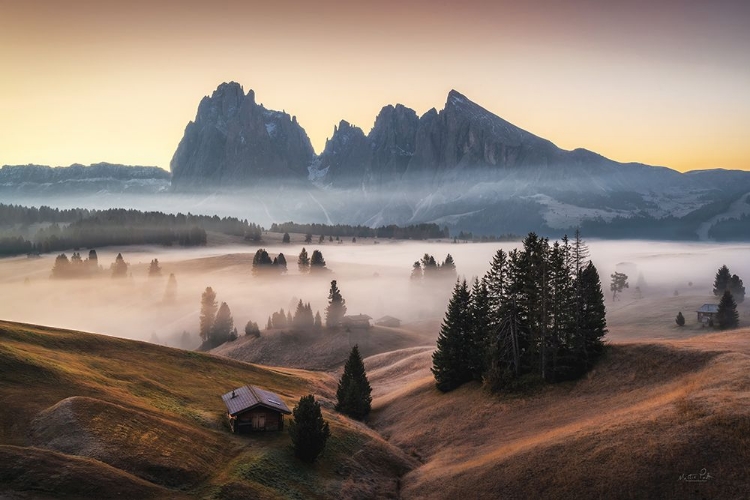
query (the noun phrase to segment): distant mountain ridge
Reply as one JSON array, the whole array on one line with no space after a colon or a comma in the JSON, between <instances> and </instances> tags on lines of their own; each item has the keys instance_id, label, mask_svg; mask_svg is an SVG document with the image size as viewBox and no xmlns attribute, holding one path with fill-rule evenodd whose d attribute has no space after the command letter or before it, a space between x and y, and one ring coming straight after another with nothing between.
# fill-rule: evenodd
<instances>
[{"instance_id":1,"label":"distant mountain ridge","mask_svg":"<svg viewBox=\"0 0 750 500\"><path fill-rule=\"evenodd\" d=\"M0 195L27 204L33 199L46 203L51 195L62 196L92 194L91 207L148 206L161 211L161 203L180 203L180 210L248 218L267 225L292 220L296 222L376 226L432 223L478 234L524 234L532 229L546 235L581 227L594 236L705 239L716 233L731 237L737 232L728 230L750 215L750 172L715 169L683 173L667 168L635 163L620 163L585 149L563 150L548 140L513 125L452 89L441 111L433 108L421 115L401 104L382 106L369 133L344 119L338 122L320 154L316 155L305 131L294 116L259 105L253 90L245 92L240 84L229 81L201 100L194 120L188 123L170 164L171 173L149 167L128 167L104 164L56 169L45 167L4 167L0 172ZM98 205L93 198L112 194L123 195ZM155 194L170 194L172 198L141 197L136 200L131 194Z\"/></svg>"},{"instance_id":2,"label":"distant mountain ridge","mask_svg":"<svg viewBox=\"0 0 750 500\"><path fill-rule=\"evenodd\" d=\"M67 167L53 167L42 165L5 165L0 168L0 184L18 184L25 183L40 184L79 180L104 179L122 180L149 179L168 180L172 177L169 172L155 166L130 166L103 162L87 166L80 164L73 164Z\"/></svg>"}]
</instances>

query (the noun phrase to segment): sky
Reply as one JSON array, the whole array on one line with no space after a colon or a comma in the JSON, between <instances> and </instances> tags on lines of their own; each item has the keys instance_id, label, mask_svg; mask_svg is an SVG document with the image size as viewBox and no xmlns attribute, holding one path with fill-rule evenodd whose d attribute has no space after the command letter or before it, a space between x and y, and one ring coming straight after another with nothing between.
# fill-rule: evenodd
<instances>
[{"instance_id":1,"label":"sky","mask_svg":"<svg viewBox=\"0 0 750 500\"><path fill-rule=\"evenodd\" d=\"M152 0L0 0L0 164L86 164L103 161L167 168L187 123L194 118L200 99L225 81L236 81L255 91L258 103L295 115L319 154L341 118L369 131L381 107L400 102L421 114L433 107L441 110L452 88L503 118L566 149L584 147L619 161L636 161L681 170L713 168L750 169L750 4L747 0L571 1L441 0L318 1Z\"/></svg>"}]
</instances>

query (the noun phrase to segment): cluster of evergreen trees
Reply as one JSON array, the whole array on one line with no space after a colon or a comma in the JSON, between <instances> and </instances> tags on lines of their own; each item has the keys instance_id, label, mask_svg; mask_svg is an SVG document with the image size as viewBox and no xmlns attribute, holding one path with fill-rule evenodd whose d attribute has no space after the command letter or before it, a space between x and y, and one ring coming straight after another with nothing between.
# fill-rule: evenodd
<instances>
[{"instance_id":1,"label":"cluster of evergreen trees","mask_svg":"<svg viewBox=\"0 0 750 500\"><path fill-rule=\"evenodd\" d=\"M739 324L739 314L737 311L737 303L743 303L745 296L745 288L742 280L736 274L732 275L727 266L723 265L717 272L714 283L713 290L714 295L721 297L716 316L716 322L718 327L723 330L724 329L736 328Z\"/></svg>"},{"instance_id":2,"label":"cluster of evergreen trees","mask_svg":"<svg viewBox=\"0 0 750 500\"><path fill-rule=\"evenodd\" d=\"M53 266L52 273L52 277L57 279L66 278L77 278L93 276L100 271L96 250L90 250L87 260L83 260L78 252L74 252L70 260L65 253L58 255Z\"/></svg>"},{"instance_id":3,"label":"cluster of evergreen trees","mask_svg":"<svg viewBox=\"0 0 750 500\"><path fill-rule=\"evenodd\" d=\"M206 231L239 236L259 242L263 227L235 218L186 214L167 214L160 212L146 212L125 209L93 210L78 209L62 210L45 207L36 208L0 204L0 220L6 227L6 235L0 238L0 255L14 255L64 250L70 248L85 248L141 244L152 244L193 246L206 244ZM30 224L50 222L48 227L38 230L32 238L26 237Z\"/></svg>"},{"instance_id":4,"label":"cluster of evergreen trees","mask_svg":"<svg viewBox=\"0 0 750 500\"><path fill-rule=\"evenodd\" d=\"M267 325L267 329L279 329L290 328L300 330L322 330L322 319L319 311L313 316L312 308L309 302L305 304L300 300L293 316L291 312L285 313L283 308L278 311L273 313L268 319Z\"/></svg>"},{"instance_id":5,"label":"cluster of evergreen trees","mask_svg":"<svg viewBox=\"0 0 750 500\"><path fill-rule=\"evenodd\" d=\"M327 270L325 260L321 251L317 250L314 250L312 256L308 256L307 250L303 247L298 257L298 261L297 262L300 273L304 274L314 272Z\"/></svg>"},{"instance_id":6,"label":"cluster of evergreen trees","mask_svg":"<svg viewBox=\"0 0 750 500\"><path fill-rule=\"evenodd\" d=\"M268 253L265 249L262 248L257 250L253 258L252 267L253 274L271 273L280 274L287 272L287 262L283 253L279 253L275 258L271 259Z\"/></svg>"},{"instance_id":7,"label":"cluster of evergreen trees","mask_svg":"<svg viewBox=\"0 0 750 500\"><path fill-rule=\"evenodd\" d=\"M220 307L216 300L216 294L211 287L207 287L203 293L201 299L201 308L199 328L200 336L203 343L201 348L207 350L218 346L230 340L235 340L237 337L237 331L234 325L234 321L229 308L226 302L222 302Z\"/></svg>"},{"instance_id":8,"label":"cluster of evergreen trees","mask_svg":"<svg viewBox=\"0 0 750 500\"><path fill-rule=\"evenodd\" d=\"M587 260L589 251L577 232L573 244L566 238L551 245L547 239L531 233L523 240L523 248L506 253L502 249L497 252L486 275L474 281L470 290L466 280L457 282L444 319L433 360L433 373L439 390L449 391L471 380L483 381L494 390L511 389L519 386L530 379L554 382L576 378L588 370L602 353L606 324L604 298L598 273L592 262Z\"/></svg>"},{"instance_id":9,"label":"cluster of evergreen trees","mask_svg":"<svg viewBox=\"0 0 750 500\"><path fill-rule=\"evenodd\" d=\"M745 288L743 282L738 275L732 274L727 266L724 265L717 270L713 287L713 294L718 297L722 297L727 290L731 294L737 303L743 303L745 296Z\"/></svg>"},{"instance_id":10,"label":"cluster of evergreen trees","mask_svg":"<svg viewBox=\"0 0 750 500\"><path fill-rule=\"evenodd\" d=\"M442 264L437 262L433 256L425 253L421 260L414 262L410 278L415 281L419 281L423 279L442 278L446 278L455 279L457 275L456 268L452 255L448 254Z\"/></svg>"},{"instance_id":11,"label":"cluster of evergreen trees","mask_svg":"<svg viewBox=\"0 0 750 500\"><path fill-rule=\"evenodd\" d=\"M335 236L337 240L341 237L374 238L407 239L420 240L442 238L449 238L449 231L447 227L441 228L436 224L432 223L417 224L403 227L395 225L382 226L378 228L372 228L360 225L354 226L350 225L302 224L296 224L292 222L288 222L280 224L273 223L269 231L280 233L301 233L311 236L304 241L308 243L312 241L312 234L320 234L319 242L323 242L325 236L328 236L331 242Z\"/></svg>"}]
</instances>

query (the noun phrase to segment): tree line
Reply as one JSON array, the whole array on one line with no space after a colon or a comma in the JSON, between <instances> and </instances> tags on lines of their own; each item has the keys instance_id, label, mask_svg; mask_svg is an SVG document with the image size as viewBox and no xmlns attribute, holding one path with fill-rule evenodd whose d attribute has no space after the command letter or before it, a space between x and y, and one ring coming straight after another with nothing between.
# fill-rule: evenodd
<instances>
[{"instance_id":1,"label":"tree line","mask_svg":"<svg viewBox=\"0 0 750 500\"><path fill-rule=\"evenodd\" d=\"M552 382L575 379L590 369L603 351L606 328L604 297L597 269L588 258L588 250L578 231L572 244L567 237L553 244L531 232L523 241L523 247L509 252L498 250L487 273L480 279L475 279L471 288L465 279L456 283L442 325L433 359L432 371L439 390L449 391L471 380L482 381L494 390L515 389L536 381Z\"/></svg>"},{"instance_id":2,"label":"tree line","mask_svg":"<svg viewBox=\"0 0 750 500\"><path fill-rule=\"evenodd\" d=\"M191 246L206 245L207 231L243 237L248 240L260 241L263 228L257 224L231 217L173 214L120 209L100 210L73 209L69 210L53 209L45 206L38 208L0 204L0 221L7 225L18 225L27 227L31 224L50 222L49 226L38 230L34 236L29 238L17 228L5 229L11 233L0 238L0 256L18 255L84 248L141 244L150 244Z\"/></svg>"},{"instance_id":3,"label":"tree line","mask_svg":"<svg viewBox=\"0 0 750 500\"><path fill-rule=\"evenodd\" d=\"M322 236L339 237L382 238L422 240L449 237L449 231L447 227L440 228L436 223L424 223L406 226L386 225L375 228L359 225L344 225L340 224L332 225L315 223L307 224L300 224L289 221L281 224L273 223L270 232L285 233L318 234Z\"/></svg>"},{"instance_id":4,"label":"tree line","mask_svg":"<svg viewBox=\"0 0 750 500\"><path fill-rule=\"evenodd\" d=\"M419 261L415 261L412 267L412 271L410 277L412 281L416 281L427 280L435 278L444 278L455 279L457 275L455 263L452 256L448 254L443 262L439 263L432 255L425 253Z\"/></svg>"}]
</instances>

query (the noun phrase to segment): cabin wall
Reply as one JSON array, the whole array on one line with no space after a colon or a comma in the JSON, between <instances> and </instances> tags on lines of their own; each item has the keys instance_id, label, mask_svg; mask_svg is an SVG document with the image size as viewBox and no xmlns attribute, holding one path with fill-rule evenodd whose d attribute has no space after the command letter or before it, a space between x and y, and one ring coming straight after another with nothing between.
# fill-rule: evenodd
<instances>
[{"instance_id":1,"label":"cabin wall","mask_svg":"<svg viewBox=\"0 0 750 500\"><path fill-rule=\"evenodd\" d=\"M257 408L237 415L234 426L235 431L240 433L258 431L274 431L283 430L283 414L267 409Z\"/></svg>"}]
</instances>

